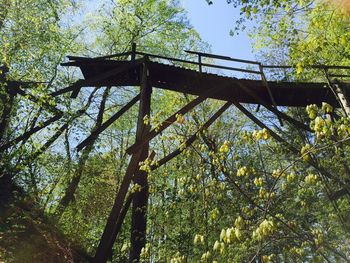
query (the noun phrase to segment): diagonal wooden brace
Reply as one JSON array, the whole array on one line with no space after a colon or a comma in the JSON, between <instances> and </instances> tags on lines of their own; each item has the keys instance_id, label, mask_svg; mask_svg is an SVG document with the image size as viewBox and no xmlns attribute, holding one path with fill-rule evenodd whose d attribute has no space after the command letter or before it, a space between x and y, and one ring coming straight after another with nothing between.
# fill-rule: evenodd
<instances>
[{"instance_id":1,"label":"diagonal wooden brace","mask_svg":"<svg viewBox=\"0 0 350 263\"><path fill-rule=\"evenodd\" d=\"M121 212L125 198L127 194L128 190L134 174L138 168L142 151L141 150L134 154L131 158L124 177L117 194L111 211L109 216L105 227L99 244L94 258L94 262L99 263L106 262L108 255L108 250L112 242L113 244L113 235L114 237L116 223Z\"/></svg>"},{"instance_id":2,"label":"diagonal wooden brace","mask_svg":"<svg viewBox=\"0 0 350 263\"><path fill-rule=\"evenodd\" d=\"M126 215L128 210L135 195L135 193L130 193L127 197L122 209L121 210L115 225L112 231L113 234L112 234L110 243L108 247L108 253L110 254L112 251L113 246L116 239L120 231ZM149 157L150 162L151 161L153 160L155 156L155 152L153 150Z\"/></svg>"},{"instance_id":3,"label":"diagonal wooden brace","mask_svg":"<svg viewBox=\"0 0 350 263\"><path fill-rule=\"evenodd\" d=\"M284 119L297 127L307 131L311 132L311 131L310 127L299 121L294 119L286 114L280 111L279 110L268 103L267 102L244 85L237 79L236 83L239 86L249 95L255 99L262 105L267 109L272 112L280 118Z\"/></svg>"},{"instance_id":4,"label":"diagonal wooden brace","mask_svg":"<svg viewBox=\"0 0 350 263\"><path fill-rule=\"evenodd\" d=\"M183 107L164 121L157 127L153 129L146 135L145 134L144 140L140 141L141 142L136 142L125 151L129 154L135 153L140 147L154 138L163 131L176 121L177 117L177 115L183 115L185 114L212 95L224 88L219 88L219 89L215 87L205 92L200 96L190 102Z\"/></svg>"},{"instance_id":5,"label":"diagonal wooden brace","mask_svg":"<svg viewBox=\"0 0 350 263\"><path fill-rule=\"evenodd\" d=\"M140 98L140 94L139 94L136 96L109 119L101 125L101 126L91 133L91 135L89 136L77 146L77 150L80 151L89 144L89 143L95 139L115 121L120 117L136 103Z\"/></svg>"},{"instance_id":6,"label":"diagonal wooden brace","mask_svg":"<svg viewBox=\"0 0 350 263\"><path fill-rule=\"evenodd\" d=\"M173 123L176 121L176 116L179 114L183 115L202 102L207 98L201 96L193 100L175 113L169 117L164 121L156 128L152 129L145 137L143 141L137 142L128 148L126 151L129 155L135 152L146 143L155 137L167 128Z\"/></svg>"},{"instance_id":7,"label":"diagonal wooden brace","mask_svg":"<svg viewBox=\"0 0 350 263\"><path fill-rule=\"evenodd\" d=\"M192 145L192 144L198 137L200 133L207 129L229 108L232 103L231 102L227 102L206 122L199 128L195 134L194 134L183 143L183 146L180 147L160 160L155 164L151 166L151 170L154 170L160 167L168 162L183 152L183 150L187 148Z\"/></svg>"}]
</instances>

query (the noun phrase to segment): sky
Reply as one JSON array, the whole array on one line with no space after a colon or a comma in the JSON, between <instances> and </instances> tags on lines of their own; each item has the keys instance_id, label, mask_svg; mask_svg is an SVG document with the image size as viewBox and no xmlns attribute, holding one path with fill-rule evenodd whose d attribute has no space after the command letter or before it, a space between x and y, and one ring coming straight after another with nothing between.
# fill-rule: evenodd
<instances>
[{"instance_id":1,"label":"sky","mask_svg":"<svg viewBox=\"0 0 350 263\"><path fill-rule=\"evenodd\" d=\"M229 5L226 1L220 0L214 0L212 5L208 5L205 0L181 0L181 3L188 13L188 17L192 25L200 35L202 39L211 45L212 53L238 58L254 60L254 56L251 51L251 47L249 39L245 31L236 36L230 36L229 32L234 26L234 22L239 16L240 10L233 7L233 5Z\"/></svg>"}]
</instances>

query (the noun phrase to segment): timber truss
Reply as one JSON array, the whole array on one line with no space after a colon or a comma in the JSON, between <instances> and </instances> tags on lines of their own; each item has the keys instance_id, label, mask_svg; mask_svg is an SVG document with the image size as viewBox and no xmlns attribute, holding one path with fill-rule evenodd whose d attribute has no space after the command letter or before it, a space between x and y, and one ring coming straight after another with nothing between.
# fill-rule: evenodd
<instances>
[{"instance_id":1,"label":"timber truss","mask_svg":"<svg viewBox=\"0 0 350 263\"><path fill-rule=\"evenodd\" d=\"M139 170L139 163L149 158L155 158L154 152L150 153L149 148L150 141L175 122L179 114L184 115L208 98L220 100L227 102L220 108L186 140L185 144L155 163L150 169L155 170L180 154L185 148L190 146L197 138L205 130L229 108L232 104L259 126L268 130L274 139L286 145L291 152L298 154L299 150L287 142L279 135L273 131L241 104L251 104L262 105L279 119L281 126L284 121L304 130L311 131L307 125L289 116L284 112L279 110L277 106L298 107L305 107L310 104L320 105L325 102L335 107L342 108L346 115L350 117L349 103L346 96L350 90L350 85L333 79L349 76L333 73L337 70L343 72L350 69L350 66L336 66L314 65L310 67L321 72L327 78L325 83L267 81L264 70L270 68L294 68L290 66L281 66L263 65L259 62L236 59L224 56L188 51L187 52L197 56L198 61L192 61L149 54L137 51L135 44L130 52L95 58L69 56L70 61L62 65L79 67L85 79L80 80L68 87L50 94L54 97L71 92L71 98L76 98L83 87L140 86L140 93L96 129L77 146L78 151L89 145L93 141L114 122L139 101L139 112L136 131L136 139L134 144L128 148L127 152L131 157L109 216L93 261L99 263L106 262L111 254L113 245L120 230L127 212L132 202L132 221L130 262L139 262L141 249L145 246L146 238L148 192L147 172ZM151 129L150 125L144 122L144 118L150 115L151 109L151 94L153 89L165 89L198 96L165 120L155 129ZM13 145L24 140L62 117L64 113L49 105L48 106L55 116L9 142L0 145L0 151L4 151ZM226 70L237 71L258 76L260 80L241 79L204 72L203 68L215 68ZM203 63L202 58L210 58L249 64L259 69L253 70ZM132 182L141 186L141 191L133 193L128 193ZM23 91L17 83L13 83L16 93L22 95ZM310 159L309 164L318 170L323 169ZM328 171L322 171L326 176Z\"/></svg>"}]
</instances>

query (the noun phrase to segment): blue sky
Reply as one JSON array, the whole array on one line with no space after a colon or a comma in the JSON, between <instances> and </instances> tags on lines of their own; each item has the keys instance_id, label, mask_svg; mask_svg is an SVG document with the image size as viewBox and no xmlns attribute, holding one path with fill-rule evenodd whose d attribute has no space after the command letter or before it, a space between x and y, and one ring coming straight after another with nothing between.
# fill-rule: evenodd
<instances>
[{"instance_id":1,"label":"blue sky","mask_svg":"<svg viewBox=\"0 0 350 263\"><path fill-rule=\"evenodd\" d=\"M205 0L181 0L181 3L188 13L188 17L194 27L204 40L210 44L212 48L212 52L216 54L220 54L233 57L247 59L254 59L253 53L252 55L250 41L245 31L236 36L230 36L229 33L234 26L234 22L239 16L239 8L235 9L232 5L228 5L226 1L220 0L214 0L212 5L208 5Z\"/></svg>"}]
</instances>

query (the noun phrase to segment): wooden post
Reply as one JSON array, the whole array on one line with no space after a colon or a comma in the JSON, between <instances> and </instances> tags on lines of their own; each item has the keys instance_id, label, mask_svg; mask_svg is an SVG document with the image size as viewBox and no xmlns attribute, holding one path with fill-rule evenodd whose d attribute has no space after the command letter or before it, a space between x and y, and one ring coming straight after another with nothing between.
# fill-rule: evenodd
<instances>
[{"instance_id":1,"label":"wooden post","mask_svg":"<svg viewBox=\"0 0 350 263\"><path fill-rule=\"evenodd\" d=\"M142 248L144 248L146 243L147 211L149 191L147 172L138 169L135 174L133 182L141 187L139 192L136 192L133 199L131 230L131 246L129 262L139 262ZM151 89L148 83L148 78L147 59L146 57L142 71L140 91L140 103L136 135L136 142L142 142L144 137L150 132L150 124L145 121L145 117L150 117ZM149 142L143 144L141 151L140 162L147 159L149 150Z\"/></svg>"},{"instance_id":2,"label":"wooden post","mask_svg":"<svg viewBox=\"0 0 350 263\"><path fill-rule=\"evenodd\" d=\"M93 261L95 263L103 263L107 262L108 256L110 253L109 249L112 248L116 236L115 234L118 227L118 220L120 217L121 212L123 208L123 204L128 191L132 178L136 171L139 163L140 157L140 151L132 156L126 171L126 173L121 184L118 192L115 199L114 204L110 213L99 244Z\"/></svg>"},{"instance_id":3,"label":"wooden post","mask_svg":"<svg viewBox=\"0 0 350 263\"><path fill-rule=\"evenodd\" d=\"M131 59L132 62L134 62L136 58L136 51L137 47L136 43L132 43Z\"/></svg>"},{"instance_id":4,"label":"wooden post","mask_svg":"<svg viewBox=\"0 0 350 263\"><path fill-rule=\"evenodd\" d=\"M202 73L202 57L199 53L198 55L198 59L199 67L199 72Z\"/></svg>"},{"instance_id":5,"label":"wooden post","mask_svg":"<svg viewBox=\"0 0 350 263\"><path fill-rule=\"evenodd\" d=\"M107 262L108 257L111 253L111 249L115 240L120 221L119 219L122 212L124 201L133 176L138 177L134 182L145 186L142 191L138 193L138 195L135 194L136 202L133 203L132 230L138 230L134 233L142 233L136 237L145 236L146 226L146 213L134 213L134 207L144 207L144 202L147 206L148 196L147 174L140 174L138 167L139 163L147 158L148 152L148 144L147 144L137 152L133 154L115 200L113 207L108 219L95 255L94 262L99 263L103 263ZM144 117L150 113L150 101L151 89L147 84L147 60L143 64L139 112L136 135L136 140L142 140L144 135L149 132L149 125L144 123ZM135 242L131 242L133 248L138 248L142 246L141 248L132 250L129 257L133 256L139 258L141 250L144 245L140 244L140 240L136 240ZM146 212L144 209L142 212ZM133 233L132 235L132 241L133 239Z\"/></svg>"}]
</instances>

